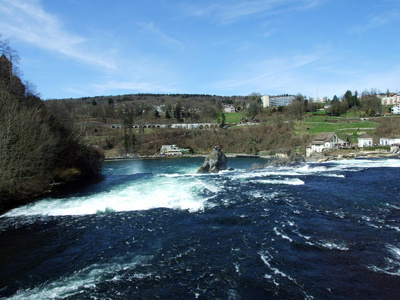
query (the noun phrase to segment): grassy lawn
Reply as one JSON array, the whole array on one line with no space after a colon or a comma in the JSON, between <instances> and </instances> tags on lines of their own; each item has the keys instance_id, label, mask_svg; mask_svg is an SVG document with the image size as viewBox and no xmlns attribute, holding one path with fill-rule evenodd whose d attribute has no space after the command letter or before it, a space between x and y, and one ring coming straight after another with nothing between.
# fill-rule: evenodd
<instances>
[{"instance_id":1,"label":"grassy lawn","mask_svg":"<svg viewBox=\"0 0 400 300\"><path fill-rule=\"evenodd\" d=\"M343 132L352 133L356 132L360 130L367 131L373 131L380 124L375 122L369 121L362 121L358 118L350 119L345 118L347 117L333 117L326 115L313 115L306 118L300 122L297 123L295 128L298 133L305 132L312 134L317 134L323 132Z\"/></svg>"},{"instance_id":2,"label":"grassy lawn","mask_svg":"<svg viewBox=\"0 0 400 300\"><path fill-rule=\"evenodd\" d=\"M243 113L225 113L225 123L236 123L240 122L243 117L246 118L247 118L247 115Z\"/></svg>"}]
</instances>

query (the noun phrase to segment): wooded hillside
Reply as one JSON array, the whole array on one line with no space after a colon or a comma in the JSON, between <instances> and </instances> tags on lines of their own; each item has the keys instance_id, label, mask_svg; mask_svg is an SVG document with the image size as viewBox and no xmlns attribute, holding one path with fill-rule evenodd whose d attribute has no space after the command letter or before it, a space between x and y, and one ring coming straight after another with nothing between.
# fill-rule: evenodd
<instances>
[{"instance_id":1,"label":"wooded hillside","mask_svg":"<svg viewBox=\"0 0 400 300\"><path fill-rule=\"evenodd\" d=\"M0 211L16 206L19 202L28 200L49 190L53 183L66 182L100 174L104 158L102 153L93 147L83 144L74 134L72 130L57 120L47 109L40 98L29 89L15 73L11 59L13 57L9 47L3 43L3 54L0 59L0 191Z\"/></svg>"}]
</instances>

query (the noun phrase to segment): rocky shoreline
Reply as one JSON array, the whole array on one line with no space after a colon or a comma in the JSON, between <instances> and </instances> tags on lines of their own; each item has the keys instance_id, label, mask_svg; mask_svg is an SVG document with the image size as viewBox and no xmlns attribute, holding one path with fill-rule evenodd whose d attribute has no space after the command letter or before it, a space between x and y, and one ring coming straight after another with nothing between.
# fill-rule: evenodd
<instances>
[{"instance_id":1,"label":"rocky shoreline","mask_svg":"<svg viewBox=\"0 0 400 300\"><path fill-rule=\"evenodd\" d=\"M178 156L172 156L158 155L136 156L124 156L106 157L104 161L126 160L145 159L170 159L191 158L203 158L207 157L207 154L184 154L186 155ZM228 158L243 157L255 157L250 155L237 153L225 153L225 154ZM257 158L264 158L269 159L273 157L273 156L258 155Z\"/></svg>"},{"instance_id":2,"label":"rocky shoreline","mask_svg":"<svg viewBox=\"0 0 400 300\"><path fill-rule=\"evenodd\" d=\"M344 160L358 158L358 159L365 158L399 158L399 153L395 153L379 150L370 151L362 150L355 150L357 149L351 151L347 150L335 150L314 155L306 159L307 162L322 162L340 160Z\"/></svg>"},{"instance_id":3,"label":"rocky shoreline","mask_svg":"<svg viewBox=\"0 0 400 300\"><path fill-rule=\"evenodd\" d=\"M275 155L258 155L257 158L268 159L272 161L280 162L279 165L303 162L321 162L350 159L359 158L398 158L400 157L399 153L394 153L381 150L375 150L371 151L363 150L354 149L350 150L337 150L327 151L320 153L314 153L312 156L308 157L297 155L293 157L288 157L283 159ZM127 160L144 159L169 159L192 158L203 158L207 157L207 154L187 154L180 156L151 155L143 156L128 156L106 157L105 161ZM256 157L239 153L225 153L226 157L230 158L243 157Z\"/></svg>"}]
</instances>

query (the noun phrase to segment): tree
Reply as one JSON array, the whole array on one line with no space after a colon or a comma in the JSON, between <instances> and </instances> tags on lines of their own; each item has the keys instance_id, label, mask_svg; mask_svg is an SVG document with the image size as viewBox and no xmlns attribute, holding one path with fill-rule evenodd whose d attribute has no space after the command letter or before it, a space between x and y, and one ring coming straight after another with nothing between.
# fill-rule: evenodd
<instances>
[{"instance_id":1,"label":"tree","mask_svg":"<svg viewBox=\"0 0 400 300\"><path fill-rule=\"evenodd\" d=\"M307 104L306 96L305 98L302 94L298 94L293 102L286 107L285 109L286 113L290 119L295 119L299 120L303 118L306 110Z\"/></svg>"},{"instance_id":2,"label":"tree","mask_svg":"<svg viewBox=\"0 0 400 300\"><path fill-rule=\"evenodd\" d=\"M171 110L167 109L165 115L166 119L171 119L171 116L170 111Z\"/></svg>"},{"instance_id":3,"label":"tree","mask_svg":"<svg viewBox=\"0 0 400 300\"><path fill-rule=\"evenodd\" d=\"M360 104L358 98L358 94L356 90L354 96L350 90L347 90L345 94L344 95L343 100L347 100L346 101L348 105L348 108L352 108L354 106L359 106Z\"/></svg>"},{"instance_id":4,"label":"tree","mask_svg":"<svg viewBox=\"0 0 400 300\"><path fill-rule=\"evenodd\" d=\"M179 101L175 104L174 113L174 118L179 122L183 122L182 113L183 113L183 109L182 105L180 101Z\"/></svg>"},{"instance_id":5,"label":"tree","mask_svg":"<svg viewBox=\"0 0 400 300\"><path fill-rule=\"evenodd\" d=\"M252 118L253 118L260 112L260 108L259 104L255 101L252 101L250 104L249 109L249 113Z\"/></svg>"},{"instance_id":6,"label":"tree","mask_svg":"<svg viewBox=\"0 0 400 300\"><path fill-rule=\"evenodd\" d=\"M125 154L127 154L130 152L132 143L130 142L133 140L132 135L132 130L133 122L132 113L129 111L127 111L125 116L123 126L124 124L124 144Z\"/></svg>"},{"instance_id":7,"label":"tree","mask_svg":"<svg viewBox=\"0 0 400 300\"><path fill-rule=\"evenodd\" d=\"M377 95L377 94L376 90L371 90L370 92L366 91L363 92L361 97L361 101L363 109L368 116L373 116L380 113L382 110L381 100Z\"/></svg>"},{"instance_id":8,"label":"tree","mask_svg":"<svg viewBox=\"0 0 400 300\"><path fill-rule=\"evenodd\" d=\"M338 116L341 114L341 110L340 101L336 95L334 95L333 100L332 100L330 109L328 111L331 115Z\"/></svg>"},{"instance_id":9,"label":"tree","mask_svg":"<svg viewBox=\"0 0 400 300\"><path fill-rule=\"evenodd\" d=\"M219 125L220 123L220 128L223 128L225 125L226 118L224 113L222 112L221 112L219 117L218 119Z\"/></svg>"}]
</instances>

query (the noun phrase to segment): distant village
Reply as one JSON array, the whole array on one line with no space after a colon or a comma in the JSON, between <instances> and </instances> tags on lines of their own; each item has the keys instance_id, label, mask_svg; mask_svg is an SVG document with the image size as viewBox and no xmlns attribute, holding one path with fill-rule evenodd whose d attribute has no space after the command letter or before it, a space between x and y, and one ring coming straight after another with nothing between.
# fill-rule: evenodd
<instances>
[{"instance_id":1,"label":"distant village","mask_svg":"<svg viewBox=\"0 0 400 300\"><path fill-rule=\"evenodd\" d=\"M314 153L320 153L326 150L331 150L349 147L351 146L349 143L339 138L336 133L332 132L328 132L326 133L322 133L315 137L310 145L306 149L306 156L310 156ZM400 141L400 137L390 137L392 138L385 137L381 137L379 143L380 146L391 146L390 152L397 153L399 149ZM358 139L357 147L362 148L377 146L373 142L373 138L363 133Z\"/></svg>"},{"instance_id":2,"label":"distant village","mask_svg":"<svg viewBox=\"0 0 400 300\"><path fill-rule=\"evenodd\" d=\"M365 134L359 135L357 145L351 145L348 141L340 139L335 132L325 132L317 135L313 140L306 148L306 155L307 157L329 150L340 149L344 149L355 146L362 148L377 146L391 146L390 152L395 153L399 152L400 137L382 137L379 139L379 143L374 143L373 138ZM275 96L263 95L261 98L263 108L271 107L288 106L296 99L296 95L283 95ZM377 95L381 100L381 105L386 106L391 106L391 114L395 115L400 114L400 93L382 93ZM167 156L174 156L181 155L184 153L188 153L188 149L181 149L175 145L163 145L160 154ZM327 97L322 97L324 98L313 99L314 103L318 103L325 104L324 110L328 109L330 105ZM234 105L223 104L224 113L233 113L238 112ZM258 121L254 119L250 121L246 119L242 119L238 126L245 125L257 125ZM367 120L367 118L363 118L362 120ZM206 125L211 127L212 125L208 124ZM218 126L218 124L213 125Z\"/></svg>"}]
</instances>

